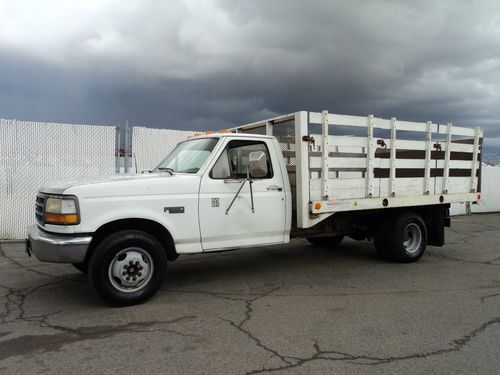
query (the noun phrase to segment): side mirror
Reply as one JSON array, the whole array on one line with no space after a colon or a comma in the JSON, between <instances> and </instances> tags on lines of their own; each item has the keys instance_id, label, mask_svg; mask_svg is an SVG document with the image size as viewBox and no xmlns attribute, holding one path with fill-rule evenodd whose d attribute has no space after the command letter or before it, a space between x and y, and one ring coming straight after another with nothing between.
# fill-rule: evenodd
<instances>
[{"instance_id":1,"label":"side mirror","mask_svg":"<svg viewBox=\"0 0 500 375\"><path fill-rule=\"evenodd\" d=\"M256 151L249 153L249 173L251 177L258 178L264 177L268 174L267 159L266 154L262 151Z\"/></svg>"}]
</instances>

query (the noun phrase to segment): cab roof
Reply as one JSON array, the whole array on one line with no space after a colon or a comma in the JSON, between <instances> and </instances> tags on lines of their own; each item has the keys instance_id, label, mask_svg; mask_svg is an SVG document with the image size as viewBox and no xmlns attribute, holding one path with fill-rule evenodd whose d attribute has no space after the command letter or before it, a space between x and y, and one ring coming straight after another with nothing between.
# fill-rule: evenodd
<instances>
[{"instance_id":1,"label":"cab roof","mask_svg":"<svg viewBox=\"0 0 500 375\"><path fill-rule=\"evenodd\" d=\"M221 132L216 132L214 133L208 133L202 134L198 133L190 137L189 138L189 139L210 138L221 138L225 137L238 138L250 137L255 138L261 138L268 139L273 137L269 135L256 134L250 133L243 133Z\"/></svg>"}]
</instances>

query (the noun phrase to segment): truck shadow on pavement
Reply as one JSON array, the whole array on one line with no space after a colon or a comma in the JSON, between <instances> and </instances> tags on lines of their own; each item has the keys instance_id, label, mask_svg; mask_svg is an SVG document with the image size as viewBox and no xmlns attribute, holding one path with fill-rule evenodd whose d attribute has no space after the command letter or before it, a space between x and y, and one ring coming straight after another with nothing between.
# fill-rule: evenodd
<instances>
[{"instance_id":1,"label":"truck shadow on pavement","mask_svg":"<svg viewBox=\"0 0 500 375\"><path fill-rule=\"evenodd\" d=\"M387 262L377 255L370 242L347 241L335 248L314 247L305 241L294 241L288 246L282 245L238 250L207 254L183 255L173 262L169 262L165 279L162 289L164 291L174 288L186 289L199 286L204 283L222 285L230 285L234 288L240 287L245 288L248 282L258 284L265 280L287 279L305 274L326 272L334 279L336 270L345 270L346 266L353 265L382 264ZM95 306L103 304L93 294L85 274L77 271L70 265L40 263L34 258L25 257L20 251L13 252L6 250L5 244L0 249L0 264L11 272L16 273L17 277L10 278L7 286L0 277L0 287L8 290L7 298L12 304L17 305L16 300L24 302L24 298L35 293L42 294L55 305ZM9 277L3 272L5 277Z\"/></svg>"},{"instance_id":2,"label":"truck shadow on pavement","mask_svg":"<svg viewBox=\"0 0 500 375\"><path fill-rule=\"evenodd\" d=\"M211 254L189 255L180 256L176 261L169 264L165 281L162 289L167 289L171 287L188 288L205 282L226 285L231 284L235 287L242 278L244 283L253 282L257 284L262 280L296 277L300 275L314 273L318 274L327 273L334 278L336 271L343 271L350 266L363 266L389 263L378 255L370 242L347 241L335 248L315 247L304 241L289 247L283 246L238 250Z\"/></svg>"}]
</instances>

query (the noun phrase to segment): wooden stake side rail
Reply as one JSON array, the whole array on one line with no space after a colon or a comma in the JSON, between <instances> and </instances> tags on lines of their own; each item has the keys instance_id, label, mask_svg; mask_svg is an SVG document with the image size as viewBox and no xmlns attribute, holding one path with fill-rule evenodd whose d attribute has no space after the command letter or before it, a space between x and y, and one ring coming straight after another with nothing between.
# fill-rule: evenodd
<instances>
[{"instance_id":1,"label":"wooden stake side rail","mask_svg":"<svg viewBox=\"0 0 500 375\"><path fill-rule=\"evenodd\" d=\"M294 201L297 211L297 223L299 228L307 228L336 212L344 211L474 201L479 199L477 192L479 184L481 149L483 131L479 128L465 128L428 122L412 122L381 118L332 114L327 111L320 112L308 112L302 111L237 127L232 130L252 133L252 129L265 127L265 134L277 136L279 142L287 143L282 149L296 194ZM331 127L342 126L366 129L366 136L333 136ZM422 133L422 140L398 139L398 132ZM389 132L390 138L378 138L373 135L378 128ZM320 126L321 134L311 134L309 128L311 124ZM288 131L280 137L280 126L293 126L292 132ZM296 147L290 147L294 141Z\"/></svg>"}]
</instances>

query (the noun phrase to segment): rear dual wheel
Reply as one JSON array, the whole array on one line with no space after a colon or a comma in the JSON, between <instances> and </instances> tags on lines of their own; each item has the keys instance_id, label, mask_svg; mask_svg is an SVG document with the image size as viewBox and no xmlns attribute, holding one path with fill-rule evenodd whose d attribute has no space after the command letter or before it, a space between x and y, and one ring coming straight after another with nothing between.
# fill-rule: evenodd
<instances>
[{"instance_id":1,"label":"rear dual wheel","mask_svg":"<svg viewBox=\"0 0 500 375\"><path fill-rule=\"evenodd\" d=\"M395 215L387 219L378 227L377 232L374 237L374 244L378 252L384 256L392 260L403 263L415 262L422 256L425 251L427 240L427 230L425 222L420 215L412 212L407 212Z\"/></svg>"}]
</instances>

